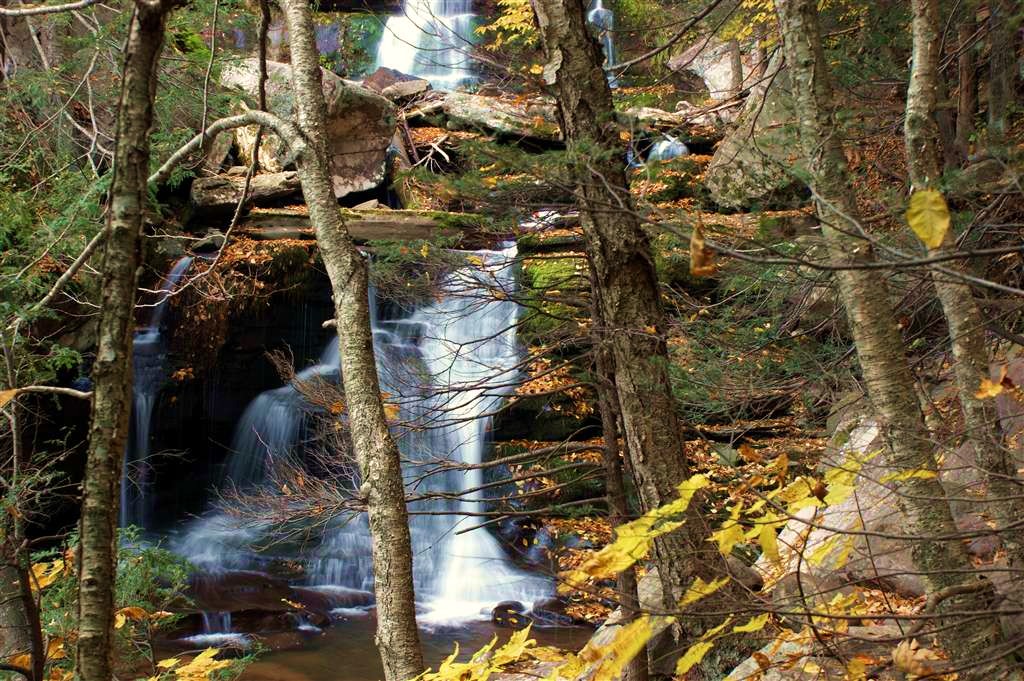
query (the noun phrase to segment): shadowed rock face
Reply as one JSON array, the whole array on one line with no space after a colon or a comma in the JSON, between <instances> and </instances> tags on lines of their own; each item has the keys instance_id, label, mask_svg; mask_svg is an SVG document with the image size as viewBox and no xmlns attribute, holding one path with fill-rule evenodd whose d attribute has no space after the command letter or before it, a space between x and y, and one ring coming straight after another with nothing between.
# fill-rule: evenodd
<instances>
[{"instance_id":1,"label":"shadowed rock face","mask_svg":"<svg viewBox=\"0 0 1024 681\"><path fill-rule=\"evenodd\" d=\"M385 98L353 82L344 80L330 72L322 69L323 87L328 109L327 142L336 197L341 197L354 192L372 189L384 180L387 151L396 128L395 107ZM291 87L291 66L277 62L268 62L267 98L270 111L283 118L294 118L294 98ZM245 59L224 70L221 79L223 85L241 89L251 102L257 96L259 73L258 59ZM266 172L281 172L291 164L290 153L275 135L265 135L260 148L260 169ZM234 136L242 160L248 163L251 159L256 127L236 129Z\"/></svg>"}]
</instances>

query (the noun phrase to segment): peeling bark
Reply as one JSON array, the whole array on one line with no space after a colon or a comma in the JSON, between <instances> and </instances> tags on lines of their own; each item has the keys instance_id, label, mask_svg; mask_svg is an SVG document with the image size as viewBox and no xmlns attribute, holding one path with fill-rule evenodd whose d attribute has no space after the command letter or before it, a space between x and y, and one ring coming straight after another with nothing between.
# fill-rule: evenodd
<instances>
[{"instance_id":1,"label":"peeling bark","mask_svg":"<svg viewBox=\"0 0 1024 681\"><path fill-rule=\"evenodd\" d=\"M359 253L346 228L332 187L327 151L326 106L310 8L306 0L285 0L281 2L289 30L292 71L298 124L309 148L297 165L310 218L333 289L341 368L352 439L361 470L371 535L377 615L376 641L387 681L403 681L419 675L424 669L416 620L413 588L411 541L399 451L389 431L382 402L373 348L368 303L368 272L366 259Z\"/></svg>"},{"instance_id":2,"label":"peeling bark","mask_svg":"<svg viewBox=\"0 0 1024 681\"><path fill-rule=\"evenodd\" d=\"M786 57L793 80L803 149L817 199L816 206L834 265L854 265L875 260L870 245L849 235L851 222L859 220L847 164L833 118L834 99L822 48L815 0L776 0L776 6L785 42ZM838 270L836 277L849 320L869 396L885 432L891 465L904 470L937 470L930 436L914 392L914 380L903 350L903 343L884 281L865 269ZM974 569L960 541L937 539L956 534L956 527L938 477L909 479L900 485L900 503L907 520L907 535L918 538L911 551L915 564L932 592L975 580ZM984 653L1001 640L994 620L973 625L969 632L952 626L938 635L955 662L973 665L985 662ZM983 612L992 608L993 591L990 587L943 603L944 612L967 610ZM915 121L915 132L928 133L927 121ZM962 678L989 678L975 675L976 669L962 674Z\"/></svg>"}]
</instances>

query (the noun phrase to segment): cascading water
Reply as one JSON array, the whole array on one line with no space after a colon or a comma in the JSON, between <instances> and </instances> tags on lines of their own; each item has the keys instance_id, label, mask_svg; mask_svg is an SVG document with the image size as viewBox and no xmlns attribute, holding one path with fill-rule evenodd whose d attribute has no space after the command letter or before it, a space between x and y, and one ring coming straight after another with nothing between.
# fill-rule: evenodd
<instances>
[{"instance_id":1,"label":"cascading water","mask_svg":"<svg viewBox=\"0 0 1024 681\"><path fill-rule=\"evenodd\" d=\"M552 595L550 580L516 569L495 537L483 529L456 535L457 531L475 522L468 514L484 510L483 471L473 466L483 461L491 417L513 384L521 356L515 333L519 306L509 298L515 287L514 247L500 251L479 251L469 255L474 264L451 273L441 286L441 297L400 319L372 320L381 386L400 407L399 421L411 425L394 431L406 460L406 480L418 479L414 493L465 492L459 497L418 501L410 505L410 527L413 540L415 588L423 609L420 622L436 625L488 616L495 603L514 599L529 607L535 600ZM300 441L308 408L294 387L287 386L259 395L248 407L236 431L228 477L236 484L255 485L264 479L266 460L282 453L301 451ZM364 515L339 520L325 531L320 543L303 551L310 583L329 593L331 588L372 589L372 566L369 531ZM177 549L205 570L254 567L268 557L251 548L268 534L271 528L237 521L219 512L195 522ZM337 341L330 343L319 364L299 375L334 377L337 367ZM436 464L444 461L467 464L469 468L437 470ZM242 438L246 431L254 433L252 441Z\"/></svg>"},{"instance_id":2,"label":"cascading water","mask_svg":"<svg viewBox=\"0 0 1024 681\"><path fill-rule=\"evenodd\" d=\"M158 300L152 311L149 324L135 332L133 340L133 403L132 432L126 452L122 473L120 508L120 523L122 527L133 525L145 528L147 523L147 487L150 482L149 443L153 408L165 378L167 350L161 328L168 304L168 298L191 265L193 258L186 256L176 261L161 285Z\"/></svg>"},{"instance_id":3,"label":"cascading water","mask_svg":"<svg viewBox=\"0 0 1024 681\"><path fill-rule=\"evenodd\" d=\"M471 68L470 51L476 16L472 10L472 0L405 0L402 14L388 17L377 54L377 65L428 80L437 89L454 89L476 80Z\"/></svg>"},{"instance_id":4,"label":"cascading water","mask_svg":"<svg viewBox=\"0 0 1024 681\"><path fill-rule=\"evenodd\" d=\"M587 21L594 31L601 45L605 58L605 68L616 66L616 55L613 37L614 27L614 14L611 10L604 7L603 0L595 0L587 14ZM609 71L608 76L609 85L614 88L618 86L617 78Z\"/></svg>"}]
</instances>

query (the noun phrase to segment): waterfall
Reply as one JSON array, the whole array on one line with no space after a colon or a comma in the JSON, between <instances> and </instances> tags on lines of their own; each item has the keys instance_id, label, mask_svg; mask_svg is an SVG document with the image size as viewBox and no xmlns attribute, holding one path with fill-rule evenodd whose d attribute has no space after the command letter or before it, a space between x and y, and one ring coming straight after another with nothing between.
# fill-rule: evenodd
<instances>
[{"instance_id":1,"label":"waterfall","mask_svg":"<svg viewBox=\"0 0 1024 681\"><path fill-rule=\"evenodd\" d=\"M469 52L472 45L476 15L472 12L472 0L405 0L402 14L388 17L377 54L377 65L389 68L430 81L433 86L440 89L454 89L474 81Z\"/></svg>"},{"instance_id":2,"label":"waterfall","mask_svg":"<svg viewBox=\"0 0 1024 681\"><path fill-rule=\"evenodd\" d=\"M595 0L587 15L587 22L591 27L601 44L605 59L605 68L616 65L616 57L613 37L614 27L614 13L603 6L603 0ZM609 71L608 76L609 85L613 88L618 86L617 78Z\"/></svg>"},{"instance_id":3,"label":"waterfall","mask_svg":"<svg viewBox=\"0 0 1024 681\"><path fill-rule=\"evenodd\" d=\"M433 465L444 460L472 465L483 462L493 412L511 389L522 354L515 335L519 306L510 299L516 285L513 248L466 253L471 265L454 271L442 282L438 298L397 318L372 317L372 325L381 387L399 407L399 425L392 430L407 461L404 470L407 482L417 481L413 493L473 491L484 483L482 469L437 471ZM457 499L419 501L410 505L416 593L423 610L419 617L421 623L436 625L489 616L494 605L503 600L518 600L526 606L553 593L550 579L518 570L494 536L484 528L457 535L458 530L476 525L481 519L463 514L485 511L484 495L478 489ZM242 484L258 484L266 473L265 461L278 455L301 455L301 437L308 407L294 388L286 386L261 394L249 405L237 428L227 475L243 478ZM320 587L341 587L370 590L373 580L370 538L365 514L337 520L323 532L321 541L302 550L310 584ZM203 569L250 568L267 557L250 548L272 531L251 522L242 524L222 513L214 513L194 523L176 549ZM319 363L301 374L335 377L337 370L337 340L328 345Z\"/></svg>"},{"instance_id":4,"label":"waterfall","mask_svg":"<svg viewBox=\"0 0 1024 681\"><path fill-rule=\"evenodd\" d=\"M119 520L122 527L133 525L145 528L148 520L147 499L147 487L150 482L149 443L153 408L164 380L167 348L162 334L162 326L168 303L168 298L191 264L194 258L186 256L176 261L162 283L158 300L153 308L148 325L135 331L133 339L133 399L131 436L127 447L122 471Z\"/></svg>"}]
</instances>

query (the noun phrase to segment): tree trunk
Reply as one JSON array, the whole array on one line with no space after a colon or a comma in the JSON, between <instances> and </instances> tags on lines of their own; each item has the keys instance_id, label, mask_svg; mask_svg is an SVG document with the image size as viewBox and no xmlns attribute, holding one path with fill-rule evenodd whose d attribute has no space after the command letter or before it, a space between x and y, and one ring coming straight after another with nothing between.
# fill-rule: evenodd
<instances>
[{"instance_id":1,"label":"tree trunk","mask_svg":"<svg viewBox=\"0 0 1024 681\"><path fill-rule=\"evenodd\" d=\"M730 59L730 67L731 83L728 98L735 98L739 96L744 87L743 65L741 48L738 40L734 39L728 42L728 47Z\"/></svg>"},{"instance_id":2,"label":"tree trunk","mask_svg":"<svg viewBox=\"0 0 1024 681\"><path fill-rule=\"evenodd\" d=\"M629 520L628 505L619 440L619 410L615 388L614 365L605 335L599 301L599 290L594 274L594 268L590 267L591 288L592 332L595 354L595 383L602 426L603 440L603 456L609 523L613 529ZM635 571L631 566L617 575L617 587L620 606L630 620L639 612L638 584ZM625 666L621 681L648 681L647 659L645 655L638 655Z\"/></svg>"},{"instance_id":3,"label":"tree trunk","mask_svg":"<svg viewBox=\"0 0 1024 681\"><path fill-rule=\"evenodd\" d=\"M399 451L390 433L383 408L372 342L368 304L367 263L350 238L339 209L328 170L326 108L310 8L306 0L285 0L281 2L289 31L293 82L298 123L310 147L306 155L299 160L298 171L311 221L333 289L343 383L352 437L363 480L361 491L367 503L372 543L377 614L376 641L384 668L386 681L403 681L419 675L424 669L415 615L411 542Z\"/></svg>"},{"instance_id":4,"label":"tree trunk","mask_svg":"<svg viewBox=\"0 0 1024 681\"><path fill-rule=\"evenodd\" d=\"M953 260L944 272L932 268L931 277L947 321L955 363L954 370L967 438L974 449L977 465L988 477L990 493L1001 500L991 506L993 513L1004 530L1002 538L1013 565L1024 566L1024 528L1019 527L1019 519L1024 517L1024 489L1021 485L1010 453L1003 447L997 412L993 401L977 398L981 380L989 376L989 360L985 342L985 320L969 284L955 276L965 268L963 262ZM931 82L937 74L939 56L936 50L920 49L918 40L936 40L941 29L936 0L913 0L914 57L911 73L911 87L908 91L906 129L906 145L911 184L914 191L934 189L940 174L934 140L924 136L913 141L912 110L916 119L932 119L937 104L933 91L913 84ZM941 247L929 253L936 256L957 251L956 239L952 232L948 232Z\"/></svg>"},{"instance_id":5,"label":"tree trunk","mask_svg":"<svg viewBox=\"0 0 1024 681\"><path fill-rule=\"evenodd\" d=\"M149 133L152 125L158 61L162 47L166 15L173 3L168 0L136 0L127 43L123 78L117 118L114 166L102 267L103 273L97 351L93 372L94 392L80 526L78 676L83 681L112 681L112 655L120 472L126 445L132 401L132 331L138 268L140 264L143 218L148 195Z\"/></svg>"},{"instance_id":6,"label":"tree trunk","mask_svg":"<svg viewBox=\"0 0 1024 681\"><path fill-rule=\"evenodd\" d=\"M835 104L821 43L816 0L776 0L799 116L801 142L817 199L816 207L834 264L854 266L874 261L871 246L849 235L849 222L859 218L845 157L831 113ZM914 390L914 380L906 359L887 287L870 269L841 269L836 276L852 331L868 393L886 437L892 467L902 470L937 470L930 439ZM959 540L942 540L937 538L956 535L956 527L938 477L909 479L901 484L900 504L907 521L907 536L916 538L912 551L913 560L932 592L977 581L972 565ZM1000 638L994 621L983 621L966 629L950 620L939 637L955 662L975 665L984 659L983 654ZM940 612L991 610L991 589L943 601ZM915 133L928 130L927 121L910 120ZM967 671L961 678L980 678Z\"/></svg>"},{"instance_id":7,"label":"tree trunk","mask_svg":"<svg viewBox=\"0 0 1024 681\"><path fill-rule=\"evenodd\" d=\"M956 143L958 152L962 160L966 161L970 152L971 137L975 130L974 121L978 108L978 89L975 54L975 33L977 29L976 10L973 2L967 2L961 19L957 27L957 41L958 51L957 68L958 88L956 126Z\"/></svg>"},{"instance_id":8,"label":"tree trunk","mask_svg":"<svg viewBox=\"0 0 1024 681\"><path fill-rule=\"evenodd\" d=\"M906 150L912 183L934 184L938 182L941 172L941 165L939 157L938 128L935 116L938 99L938 72L940 41L939 6L938 0L911 0L913 41L912 62L907 98L904 130Z\"/></svg>"},{"instance_id":9,"label":"tree trunk","mask_svg":"<svg viewBox=\"0 0 1024 681\"><path fill-rule=\"evenodd\" d=\"M601 69L601 51L587 31L582 0L533 0L546 55L545 81L555 87L559 103L559 114L580 206L587 253L594 272L601 318L614 366L616 391L632 470L644 510L655 508L678 498L677 485L690 475L668 376L668 353L664 338L664 315L648 237L634 211L624 168L624 156L616 130L610 91ZM694 503L682 529L656 539L653 553L664 589L665 608L676 612L678 600L699 570L713 571L719 557L703 539Z\"/></svg>"},{"instance_id":10,"label":"tree trunk","mask_svg":"<svg viewBox=\"0 0 1024 681\"><path fill-rule=\"evenodd\" d=\"M989 34L990 46L988 104L988 131L990 141L998 145L1005 143L1010 106L1014 99L1014 73L1016 65L1015 16L1017 0L992 0L989 4Z\"/></svg>"}]
</instances>

